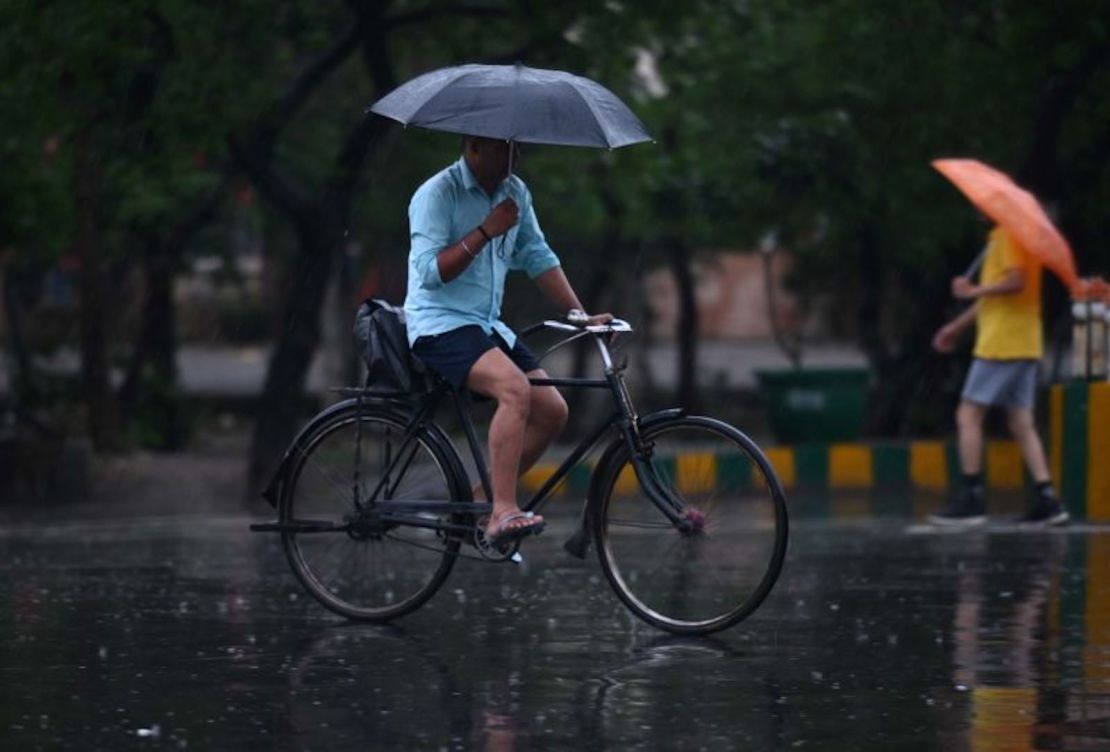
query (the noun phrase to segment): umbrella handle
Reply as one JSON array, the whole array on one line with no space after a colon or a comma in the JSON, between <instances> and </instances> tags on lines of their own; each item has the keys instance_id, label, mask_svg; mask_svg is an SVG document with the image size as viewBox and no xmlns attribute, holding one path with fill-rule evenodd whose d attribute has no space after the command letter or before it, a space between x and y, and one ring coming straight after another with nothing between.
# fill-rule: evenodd
<instances>
[{"instance_id":1,"label":"umbrella handle","mask_svg":"<svg viewBox=\"0 0 1110 752\"><path fill-rule=\"evenodd\" d=\"M972 262L962 276L970 278L980 269L985 258L986 252L985 247Z\"/></svg>"}]
</instances>

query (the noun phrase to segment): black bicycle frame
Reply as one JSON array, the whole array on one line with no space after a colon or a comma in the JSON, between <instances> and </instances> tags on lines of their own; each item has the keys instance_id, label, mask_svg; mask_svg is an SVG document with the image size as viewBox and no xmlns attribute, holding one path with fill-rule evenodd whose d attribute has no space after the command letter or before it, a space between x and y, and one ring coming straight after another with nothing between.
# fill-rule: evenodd
<instances>
[{"instance_id":1,"label":"black bicycle frame","mask_svg":"<svg viewBox=\"0 0 1110 752\"><path fill-rule=\"evenodd\" d=\"M583 457L592 451L599 441L617 425L628 448L636 476L647 496L673 524L684 530L689 524L682 512L682 503L673 497L666 484L661 483L650 461L650 446L645 446L639 433L639 420L623 380L621 368L611 368L604 379L552 378L528 378L532 386L547 386L609 389L619 409L597 425L587 438L580 442L522 508L526 511L539 511L555 489ZM492 486L484 456L468 407L469 399L465 391L449 390L487 499L492 498ZM425 511L466 511L455 505L435 505L422 506ZM417 413L427 419L434 413L434 407L429 411L423 404ZM486 504L472 504L470 508L480 507L484 511L490 507ZM395 502L378 502L392 507ZM399 508L404 502L396 502Z\"/></svg>"},{"instance_id":2,"label":"black bicycle frame","mask_svg":"<svg viewBox=\"0 0 1110 752\"><path fill-rule=\"evenodd\" d=\"M682 502L674 497L667 484L661 482L651 462L651 445L644 442L640 434L640 422L623 379L623 367L615 367L609 362L608 351L599 341L606 364L605 379L571 378L528 378L533 386L609 389L618 408L568 455L557 469L522 508L527 511L539 510L576 464L595 447L604 436L617 426L627 448L637 479L649 500L681 531L687 531L691 525L682 512ZM382 522L462 533L470 532L472 526L415 516L419 513L487 513L492 505L484 502L450 502L411 500L406 501L378 500L383 491L387 491L390 478L399 477L407 467L397 467L423 427L432 421L444 396L449 396L454 404L487 499L493 498L488 468L470 413L468 392L443 384L421 397L408 419L402 444L387 465L375 488L366 499L360 499L356 488L354 502L360 515L374 511ZM321 532L337 529L309 521L251 526L256 529L295 532ZM361 415L362 404L373 404L379 396L366 389L341 389L342 393L357 396L357 414ZM361 458L356 444L356 479ZM556 347L582 336L584 332L562 341ZM539 327L531 327L520 334L524 337ZM356 420L356 428L361 439L361 420Z\"/></svg>"}]
</instances>

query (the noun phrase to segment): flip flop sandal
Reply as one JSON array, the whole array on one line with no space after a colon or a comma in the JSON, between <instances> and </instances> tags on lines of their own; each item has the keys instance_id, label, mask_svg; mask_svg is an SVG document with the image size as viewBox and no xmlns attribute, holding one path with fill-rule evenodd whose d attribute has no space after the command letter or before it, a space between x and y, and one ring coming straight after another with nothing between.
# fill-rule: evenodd
<instances>
[{"instance_id":1,"label":"flip flop sandal","mask_svg":"<svg viewBox=\"0 0 1110 752\"><path fill-rule=\"evenodd\" d=\"M534 520L534 512L517 512L507 515L498 522L496 533L485 532L486 544L493 548L500 548L530 535L537 535L545 529L545 522L538 521L528 525L522 525L506 529L514 520Z\"/></svg>"}]
</instances>

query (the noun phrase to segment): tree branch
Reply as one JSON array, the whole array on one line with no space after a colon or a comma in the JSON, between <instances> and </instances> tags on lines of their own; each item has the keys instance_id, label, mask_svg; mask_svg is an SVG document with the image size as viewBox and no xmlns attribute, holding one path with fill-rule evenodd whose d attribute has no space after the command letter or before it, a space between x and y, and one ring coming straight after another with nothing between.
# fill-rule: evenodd
<instances>
[{"instance_id":1,"label":"tree branch","mask_svg":"<svg viewBox=\"0 0 1110 752\"><path fill-rule=\"evenodd\" d=\"M268 114L262 117L255 127L254 136L266 151L271 150L281 131L290 121L321 83L357 49L362 37L361 25L356 23L327 50L320 55L293 81L274 105Z\"/></svg>"},{"instance_id":2,"label":"tree branch","mask_svg":"<svg viewBox=\"0 0 1110 752\"><path fill-rule=\"evenodd\" d=\"M118 396L121 414L127 418L131 416L139 395L143 370L157 349L166 345L157 312L173 305L172 300L154 300L157 294L166 294L165 290L152 289L151 281L161 277L172 283L174 271L179 263L184 249L192 237L213 215L223 199L231 180L231 170L226 168L219 184L193 202L165 234L155 239L145 260L147 287L142 307L143 314L139 330ZM175 349L176 341L169 345Z\"/></svg>"},{"instance_id":3,"label":"tree branch","mask_svg":"<svg viewBox=\"0 0 1110 752\"><path fill-rule=\"evenodd\" d=\"M243 170L247 174L263 196L281 210L293 216L302 216L312 205L307 193L273 168L264 146L257 143L249 144L237 136L231 136L228 141L230 153Z\"/></svg>"},{"instance_id":4,"label":"tree branch","mask_svg":"<svg viewBox=\"0 0 1110 752\"><path fill-rule=\"evenodd\" d=\"M210 219L222 201L231 182L232 174L231 169L225 169L219 184L194 202L161 240L160 245L175 252L180 251L188 242L196 231Z\"/></svg>"},{"instance_id":5,"label":"tree branch","mask_svg":"<svg viewBox=\"0 0 1110 752\"><path fill-rule=\"evenodd\" d=\"M455 16L475 18L506 18L510 14L502 8L459 5L419 9L401 14L385 20L385 28L389 31L426 22L442 16Z\"/></svg>"}]
</instances>

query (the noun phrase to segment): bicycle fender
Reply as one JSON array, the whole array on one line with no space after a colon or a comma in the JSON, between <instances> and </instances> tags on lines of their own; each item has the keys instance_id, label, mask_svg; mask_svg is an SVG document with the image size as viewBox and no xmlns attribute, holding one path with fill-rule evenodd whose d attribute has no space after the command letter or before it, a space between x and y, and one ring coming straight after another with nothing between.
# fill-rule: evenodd
<instances>
[{"instance_id":1,"label":"bicycle fender","mask_svg":"<svg viewBox=\"0 0 1110 752\"><path fill-rule=\"evenodd\" d=\"M356 398L351 398L332 405L313 416L298 432L286 450L273 476L260 495L275 509L281 497L291 464L292 459L302 447L306 439L314 433L323 424L342 412L358 408L360 400ZM365 399L360 401L364 405L373 404L376 409L383 410L402 420L407 416L399 409L389 403L372 403Z\"/></svg>"},{"instance_id":2,"label":"bicycle fender","mask_svg":"<svg viewBox=\"0 0 1110 752\"><path fill-rule=\"evenodd\" d=\"M579 528L564 546L567 551L578 558L584 558L592 536L590 506L596 503L602 491L601 485L608 473L607 468L613 463L618 452L625 448L623 436L617 436L608 444L594 468L590 480L587 495L581 510ZM661 422L684 416L687 412L681 408L673 408L655 412L640 418L639 425L641 429L649 428Z\"/></svg>"},{"instance_id":3,"label":"bicycle fender","mask_svg":"<svg viewBox=\"0 0 1110 752\"><path fill-rule=\"evenodd\" d=\"M618 435L611 441L602 454L591 475L586 504L590 503L600 495L600 484L605 475L604 469L613 462L613 458L616 453L625 447L624 438ZM684 416L687 411L682 408L671 408L648 414L639 420L641 430L649 428L661 422Z\"/></svg>"}]
</instances>

